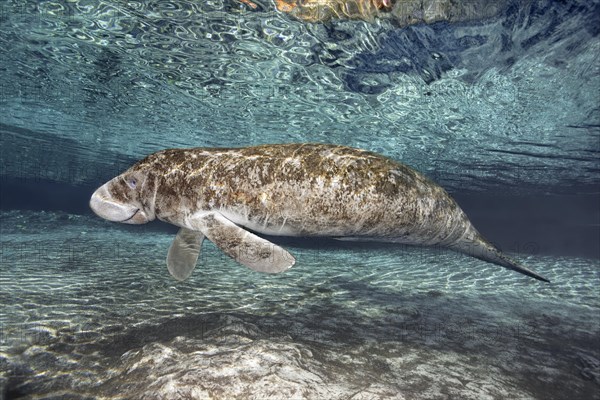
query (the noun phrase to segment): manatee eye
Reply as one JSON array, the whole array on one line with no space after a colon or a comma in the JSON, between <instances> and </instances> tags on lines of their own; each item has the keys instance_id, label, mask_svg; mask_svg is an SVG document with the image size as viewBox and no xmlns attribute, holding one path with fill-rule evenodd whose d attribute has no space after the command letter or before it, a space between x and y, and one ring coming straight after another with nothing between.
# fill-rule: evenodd
<instances>
[{"instance_id":1,"label":"manatee eye","mask_svg":"<svg viewBox=\"0 0 600 400\"><path fill-rule=\"evenodd\" d=\"M137 184L137 180L134 178L129 178L127 181L127 183L131 189L135 189Z\"/></svg>"}]
</instances>

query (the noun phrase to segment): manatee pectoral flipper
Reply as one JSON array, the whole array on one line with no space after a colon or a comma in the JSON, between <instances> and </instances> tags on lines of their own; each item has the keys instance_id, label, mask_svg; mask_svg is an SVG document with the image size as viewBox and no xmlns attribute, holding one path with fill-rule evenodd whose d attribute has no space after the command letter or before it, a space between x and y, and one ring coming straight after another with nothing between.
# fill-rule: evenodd
<instances>
[{"instance_id":1,"label":"manatee pectoral flipper","mask_svg":"<svg viewBox=\"0 0 600 400\"><path fill-rule=\"evenodd\" d=\"M191 230L186 228L181 228L178 232L168 251L167 258L167 266L170 273L177 280L182 281L188 278L195 268L200 252L202 243L204 239L204 235L200 232Z\"/></svg>"},{"instance_id":2,"label":"manatee pectoral flipper","mask_svg":"<svg viewBox=\"0 0 600 400\"><path fill-rule=\"evenodd\" d=\"M287 270L294 265L295 261L294 257L283 248L260 237L240 227L217 212L210 212L200 216L197 224L202 233L222 251L243 265L258 272L277 273Z\"/></svg>"}]
</instances>

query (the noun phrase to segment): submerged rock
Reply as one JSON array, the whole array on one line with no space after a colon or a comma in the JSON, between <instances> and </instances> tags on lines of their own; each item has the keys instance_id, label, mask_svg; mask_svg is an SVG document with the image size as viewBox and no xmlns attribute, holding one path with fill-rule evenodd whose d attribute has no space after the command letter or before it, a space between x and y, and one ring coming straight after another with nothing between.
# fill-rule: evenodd
<instances>
[{"instance_id":1,"label":"submerged rock","mask_svg":"<svg viewBox=\"0 0 600 400\"><path fill-rule=\"evenodd\" d=\"M577 356L577 366L582 377L587 380L594 381L597 383L600 383L600 360L589 354L578 353Z\"/></svg>"},{"instance_id":2,"label":"submerged rock","mask_svg":"<svg viewBox=\"0 0 600 400\"><path fill-rule=\"evenodd\" d=\"M498 14L506 4L506 0L502 0L495 2L490 2L483 0L464 1L448 0L426 0L422 1L406 0L275 0L276 7L279 11L289 14L297 19L308 22L325 22L331 20L363 20L371 22L377 18L390 19L400 26L405 26L423 23L428 24L441 21L456 22L489 18Z\"/></svg>"}]
</instances>

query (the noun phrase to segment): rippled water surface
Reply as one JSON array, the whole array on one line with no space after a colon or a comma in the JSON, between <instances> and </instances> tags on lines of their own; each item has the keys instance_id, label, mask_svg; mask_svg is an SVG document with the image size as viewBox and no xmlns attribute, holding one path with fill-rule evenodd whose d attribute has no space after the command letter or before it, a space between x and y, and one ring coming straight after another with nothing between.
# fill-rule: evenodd
<instances>
[{"instance_id":1,"label":"rippled water surface","mask_svg":"<svg viewBox=\"0 0 600 400\"><path fill-rule=\"evenodd\" d=\"M427 172L446 185L485 188L517 182L537 187L549 184L592 183L597 176L599 63L598 2L528 2L509 5L503 16L473 23L420 25L399 29L388 21L365 22L343 21L307 25L276 12L268 2L255 12L235 1L170 1L146 2L124 1L18 1L4 1L1 6L0 43L4 66L1 70L4 148L21 152L19 159L10 153L3 155L3 167L10 173L92 183L118 160L131 160L166 146L225 145L299 141L336 142L379 151ZM42 168L33 169L49 141L60 144L59 150L75 153L68 163L52 153L42 159ZM38 139L33 143L23 141L30 136Z\"/></svg>"},{"instance_id":2,"label":"rippled water surface","mask_svg":"<svg viewBox=\"0 0 600 400\"><path fill-rule=\"evenodd\" d=\"M179 284L168 275L164 259L175 232L159 226L126 227L102 221L87 211L88 192L149 152L169 147L226 146L295 142L330 142L373 150L418 168L453 193L473 192L508 195L598 194L600 147L599 1L509 1L494 18L399 27L390 19L305 23L275 10L274 2L260 1L255 9L237 1L0 1L0 390L3 398L244 399L600 399L600 267L597 246L584 256L560 256L546 246L537 252L519 241L514 256L553 282L548 285L453 252L400 246L279 239L299 260L291 271L268 277L239 266L209 243L203 250L200 265L189 280ZM597 236L599 212L578 223ZM572 214L558 207L544 227ZM495 232L510 225L498 213ZM480 210L493 216L496 210L482 203Z\"/></svg>"}]
</instances>

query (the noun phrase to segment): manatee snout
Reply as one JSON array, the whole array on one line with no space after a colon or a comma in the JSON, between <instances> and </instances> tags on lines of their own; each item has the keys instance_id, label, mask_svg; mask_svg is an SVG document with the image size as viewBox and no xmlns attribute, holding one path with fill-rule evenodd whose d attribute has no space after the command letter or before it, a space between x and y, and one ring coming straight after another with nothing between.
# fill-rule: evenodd
<instances>
[{"instance_id":1,"label":"manatee snout","mask_svg":"<svg viewBox=\"0 0 600 400\"><path fill-rule=\"evenodd\" d=\"M96 190L91 197L89 205L95 214L109 221L126 223L131 224L142 224L148 222L148 218L145 212L141 208L134 204L120 201L116 199L111 193L110 188L110 181Z\"/></svg>"}]
</instances>

